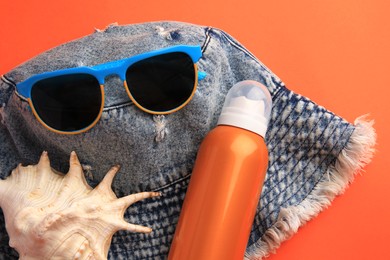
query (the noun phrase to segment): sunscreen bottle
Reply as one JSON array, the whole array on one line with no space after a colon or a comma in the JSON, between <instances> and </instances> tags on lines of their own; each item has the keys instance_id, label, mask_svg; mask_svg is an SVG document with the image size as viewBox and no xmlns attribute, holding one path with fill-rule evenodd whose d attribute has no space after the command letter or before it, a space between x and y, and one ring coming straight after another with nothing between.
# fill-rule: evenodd
<instances>
[{"instance_id":1,"label":"sunscreen bottle","mask_svg":"<svg viewBox=\"0 0 390 260\"><path fill-rule=\"evenodd\" d=\"M267 88L258 82L248 80L237 83L229 90L216 127L210 131L201 144L197 156L190 182L185 198L169 254L168 260L226 260L234 259L243 260L260 195L268 164L268 152L264 140L272 105L272 100Z\"/></svg>"}]
</instances>

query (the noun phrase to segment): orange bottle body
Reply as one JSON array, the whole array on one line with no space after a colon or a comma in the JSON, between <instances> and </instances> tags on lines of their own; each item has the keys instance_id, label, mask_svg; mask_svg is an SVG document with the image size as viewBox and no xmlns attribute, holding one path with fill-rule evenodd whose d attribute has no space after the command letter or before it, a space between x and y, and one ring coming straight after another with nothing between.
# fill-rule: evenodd
<instances>
[{"instance_id":1,"label":"orange bottle body","mask_svg":"<svg viewBox=\"0 0 390 260\"><path fill-rule=\"evenodd\" d=\"M187 192L168 258L172 260L209 260L243 259L259 199L268 164L268 152L263 138L259 135L247 130L232 126L220 125L213 129L206 137L200 146Z\"/></svg>"}]
</instances>

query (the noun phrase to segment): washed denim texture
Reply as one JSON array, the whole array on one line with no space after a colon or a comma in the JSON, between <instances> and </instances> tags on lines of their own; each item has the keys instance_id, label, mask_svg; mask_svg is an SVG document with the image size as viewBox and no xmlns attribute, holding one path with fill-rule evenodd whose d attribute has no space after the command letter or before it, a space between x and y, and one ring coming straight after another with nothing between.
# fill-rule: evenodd
<instances>
[{"instance_id":1,"label":"washed denim texture","mask_svg":"<svg viewBox=\"0 0 390 260\"><path fill-rule=\"evenodd\" d=\"M149 199L132 205L124 215L128 222L152 227L154 231L150 234L140 234L121 231L114 235L108 259L165 259L168 253L199 145L207 133L215 126L227 92L235 83L244 80L256 80L267 86L273 99L273 108L266 139L269 155L269 167L249 241L248 248L254 245L277 220L281 208L298 204L308 196L319 182L325 178L325 172L335 161L340 152L346 145L354 130L354 126L310 100L287 89L281 80L238 42L226 33L218 29L176 22L156 22L124 26L110 26L106 29L54 48L26 62L5 75L11 82L20 82L37 73L86 65L90 66L127 57L149 51L180 44L202 46L203 55L198 64L199 70L207 73L207 77L200 81L195 95L190 103L178 112L163 116L153 116L142 111L132 104L119 78L115 76L107 77L105 87L105 105L102 117L95 127L85 133L77 135L63 135L50 132L37 121L27 103L16 96L13 85L0 81L0 177L5 178L18 163L36 164L43 150L48 151L53 168L67 173L70 151L76 151L82 164L88 168L87 181L94 187L113 164L121 164L121 169L113 183L113 189L118 196L149 190L162 191L163 197L155 199ZM9 247L2 214L1 213L0 258L12 259L17 257L17 253Z\"/></svg>"}]
</instances>

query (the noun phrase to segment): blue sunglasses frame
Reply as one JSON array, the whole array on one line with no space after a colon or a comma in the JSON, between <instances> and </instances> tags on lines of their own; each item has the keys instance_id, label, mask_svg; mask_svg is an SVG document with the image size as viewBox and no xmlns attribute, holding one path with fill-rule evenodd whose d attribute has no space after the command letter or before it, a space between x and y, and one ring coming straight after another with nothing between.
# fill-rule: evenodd
<instances>
[{"instance_id":1,"label":"blue sunglasses frame","mask_svg":"<svg viewBox=\"0 0 390 260\"><path fill-rule=\"evenodd\" d=\"M100 85L104 85L105 78L110 75L118 75L122 81L126 81L125 77L126 71L131 65L139 61L158 55L176 52L183 52L190 56L194 64L202 57L201 46L178 45L144 53L127 58L109 62L89 67L85 66L59 70L37 74L28 78L22 82L16 84L17 93L26 99L31 98L31 90L34 84L39 81L45 79L63 75L82 73L89 74L97 78ZM206 76L206 72L198 72L198 80L202 80Z\"/></svg>"},{"instance_id":2,"label":"blue sunglasses frame","mask_svg":"<svg viewBox=\"0 0 390 260\"><path fill-rule=\"evenodd\" d=\"M204 79L208 75L204 72L198 71L196 63L202 56L201 46L178 45L170 47L152 51L140 54L127 58L96 65L88 67L86 66L64 69L37 74L21 82L16 84L16 94L26 101L28 101L33 112L38 121L51 131L63 134L76 134L87 131L95 125L100 120L104 105L104 85L106 76L117 75L124 82L125 88L132 102L143 111L153 114L168 114L177 111L186 105L192 98L195 92L198 81ZM102 94L102 102L100 111L95 121L87 127L79 130L71 131L64 131L52 128L43 121L35 110L33 102L31 98L31 92L34 85L35 84L40 81L58 76L69 75L73 74L87 74L96 78L99 82ZM145 59L164 54L174 53L179 52L187 54L193 60L195 71L195 82L194 89L188 100L178 107L169 111L159 112L149 110L141 106L134 98L130 92L126 80L126 71L131 65Z\"/></svg>"}]
</instances>

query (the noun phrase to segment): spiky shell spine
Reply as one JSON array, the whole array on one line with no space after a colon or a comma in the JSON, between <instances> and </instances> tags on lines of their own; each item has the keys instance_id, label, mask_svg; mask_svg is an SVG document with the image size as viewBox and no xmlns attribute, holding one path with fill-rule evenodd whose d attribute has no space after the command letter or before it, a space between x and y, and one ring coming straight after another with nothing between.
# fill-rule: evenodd
<instances>
[{"instance_id":1,"label":"spiky shell spine","mask_svg":"<svg viewBox=\"0 0 390 260\"><path fill-rule=\"evenodd\" d=\"M151 232L151 228L128 223L124 219L124 212L132 204L146 198L160 196L159 192L145 192L129 195L118 199L111 188L112 181L120 166L115 166L111 168L96 188L91 188L86 181L80 162L75 152L70 154L70 168L67 174L60 173L51 168L47 152L43 152L37 165L27 166L19 166L13 170L10 176L4 180L0 180L0 206L4 213L6 228L10 238L10 246L16 249L21 259L107 259L108 252L113 234L119 230L127 230L133 232L141 232L146 233Z\"/></svg>"}]
</instances>

